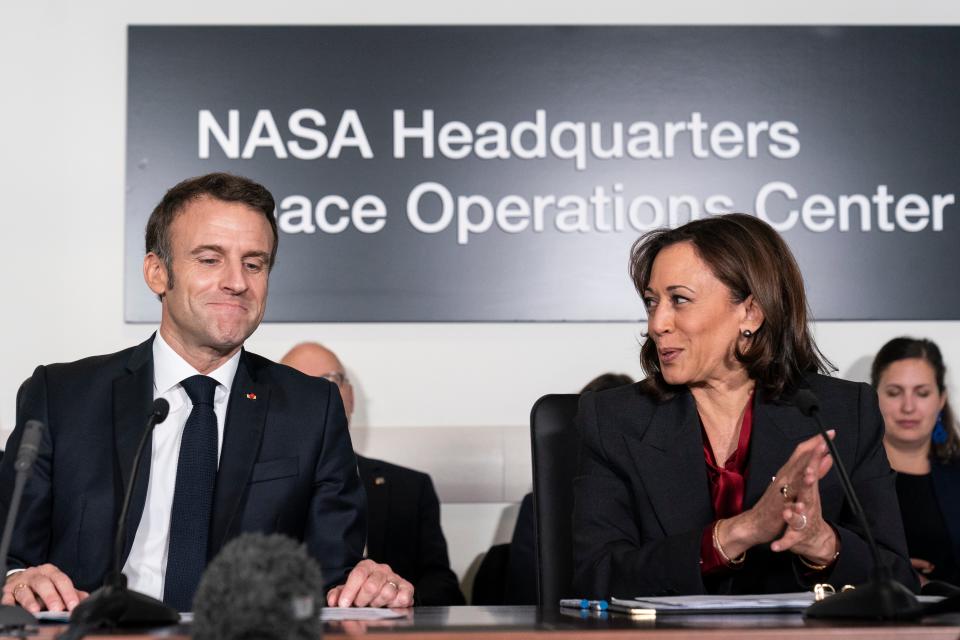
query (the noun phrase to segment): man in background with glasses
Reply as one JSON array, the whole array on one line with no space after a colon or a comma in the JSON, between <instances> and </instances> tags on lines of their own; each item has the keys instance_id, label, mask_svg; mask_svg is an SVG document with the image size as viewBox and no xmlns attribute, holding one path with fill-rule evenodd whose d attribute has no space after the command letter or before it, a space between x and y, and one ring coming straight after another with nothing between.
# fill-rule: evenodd
<instances>
[{"instance_id":1,"label":"man in background with glasses","mask_svg":"<svg viewBox=\"0 0 960 640\"><path fill-rule=\"evenodd\" d=\"M396 573L413 583L415 590L415 601L417 605L445 606L466 604L456 577L450 567L446 543L440 524L440 504L430 476L412 469L357 455L360 476L367 493L368 511L368 535L365 555L376 562L385 563ZM322 377L338 385L349 424L355 404L354 391L343 365L336 354L319 344L308 342L297 345L282 358L281 362L311 376Z\"/></svg>"}]
</instances>

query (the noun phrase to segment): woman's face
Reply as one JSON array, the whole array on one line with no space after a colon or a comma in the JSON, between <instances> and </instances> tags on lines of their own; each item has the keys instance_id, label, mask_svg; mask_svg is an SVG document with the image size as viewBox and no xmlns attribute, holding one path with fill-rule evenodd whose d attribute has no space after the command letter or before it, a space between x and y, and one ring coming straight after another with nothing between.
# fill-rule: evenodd
<instances>
[{"instance_id":1,"label":"woman's face","mask_svg":"<svg viewBox=\"0 0 960 640\"><path fill-rule=\"evenodd\" d=\"M757 317L759 310L749 297L745 302L734 302L730 289L716 278L710 268L700 259L692 243L684 242L671 245L661 250L653 262L650 280L643 296L648 315L648 334L656 345L662 374L667 383L675 385L698 386L741 378L746 371L735 357L735 347L743 329L757 330L763 319Z\"/></svg>"},{"instance_id":2,"label":"woman's face","mask_svg":"<svg viewBox=\"0 0 960 640\"><path fill-rule=\"evenodd\" d=\"M882 372L878 384L879 403L885 424L885 439L894 444L904 446L928 444L939 413L942 409L946 400L946 395L939 392L933 367L924 358L909 358L893 362Z\"/></svg>"}]
</instances>

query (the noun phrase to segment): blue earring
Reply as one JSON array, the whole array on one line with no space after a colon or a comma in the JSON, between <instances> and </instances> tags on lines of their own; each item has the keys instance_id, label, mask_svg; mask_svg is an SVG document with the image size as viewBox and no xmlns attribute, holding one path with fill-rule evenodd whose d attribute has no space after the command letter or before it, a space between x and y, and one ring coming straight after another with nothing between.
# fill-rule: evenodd
<instances>
[{"instance_id":1,"label":"blue earring","mask_svg":"<svg viewBox=\"0 0 960 640\"><path fill-rule=\"evenodd\" d=\"M938 415L932 435L932 441L934 444L941 445L947 443L948 435L946 429L943 423L943 414L942 410Z\"/></svg>"}]
</instances>

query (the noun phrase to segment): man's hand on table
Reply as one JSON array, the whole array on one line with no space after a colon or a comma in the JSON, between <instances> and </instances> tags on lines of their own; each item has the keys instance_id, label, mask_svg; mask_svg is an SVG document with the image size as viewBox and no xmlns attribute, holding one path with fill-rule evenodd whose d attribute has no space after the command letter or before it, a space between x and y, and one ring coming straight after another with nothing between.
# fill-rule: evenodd
<instances>
[{"instance_id":1,"label":"man's hand on table","mask_svg":"<svg viewBox=\"0 0 960 640\"><path fill-rule=\"evenodd\" d=\"M332 588L327 594L327 605L333 607L380 607L405 608L413 605L414 589L412 584L398 575L386 564L377 563L369 559L365 559L356 565L347 578L345 584Z\"/></svg>"},{"instance_id":2,"label":"man's hand on table","mask_svg":"<svg viewBox=\"0 0 960 640\"><path fill-rule=\"evenodd\" d=\"M18 605L34 614L43 610L56 611L71 611L84 599L88 597L89 593L75 588L70 578L51 563L33 567L12 573L6 578L3 588L2 605Z\"/></svg>"}]
</instances>

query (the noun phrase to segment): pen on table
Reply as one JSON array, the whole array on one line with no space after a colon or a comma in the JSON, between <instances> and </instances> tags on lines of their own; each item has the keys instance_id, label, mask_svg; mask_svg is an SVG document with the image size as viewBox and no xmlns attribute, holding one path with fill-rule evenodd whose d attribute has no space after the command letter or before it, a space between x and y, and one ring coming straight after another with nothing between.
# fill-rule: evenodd
<instances>
[{"instance_id":1,"label":"pen on table","mask_svg":"<svg viewBox=\"0 0 960 640\"><path fill-rule=\"evenodd\" d=\"M564 608L594 609L602 611L607 609L609 605L606 600L571 599L570 599L560 599L560 606Z\"/></svg>"}]
</instances>

